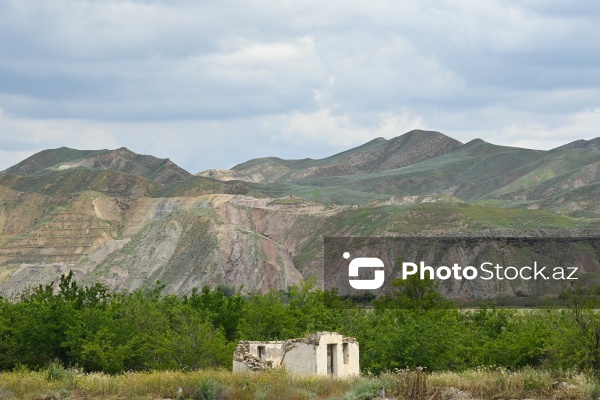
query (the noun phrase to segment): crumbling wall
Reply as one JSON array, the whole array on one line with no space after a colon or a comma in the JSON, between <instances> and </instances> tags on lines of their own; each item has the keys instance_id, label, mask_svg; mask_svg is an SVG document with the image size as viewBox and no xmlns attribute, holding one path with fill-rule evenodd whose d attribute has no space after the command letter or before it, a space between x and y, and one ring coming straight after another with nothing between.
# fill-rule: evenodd
<instances>
[{"instance_id":1,"label":"crumbling wall","mask_svg":"<svg viewBox=\"0 0 600 400\"><path fill-rule=\"evenodd\" d=\"M233 371L259 371L268 369L284 367L288 371L300 374L307 374L332 375L338 377L360 375L358 344L355 339L345 337L335 332L316 332L305 338L292 339L284 341L259 342L255 341L240 341L234 351L233 364ZM334 346L334 354L328 358L328 344ZM331 362L333 362L333 368L331 368Z\"/></svg>"},{"instance_id":2,"label":"crumbling wall","mask_svg":"<svg viewBox=\"0 0 600 400\"><path fill-rule=\"evenodd\" d=\"M344 337L342 341L342 350L343 362L341 366L339 376L356 376L360 375L359 351L359 347L358 343L355 338ZM345 353L344 351L344 345L347 345Z\"/></svg>"},{"instance_id":3,"label":"crumbling wall","mask_svg":"<svg viewBox=\"0 0 600 400\"><path fill-rule=\"evenodd\" d=\"M317 372L316 357L316 349L315 345L303 342L296 342L289 345L284 357L283 364L286 370L303 375Z\"/></svg>"},{"instance_id":4,"label":"crumbling wall","mask_svg":"<svg viewBox=\"0 0 600 400\"><path fill-rule=\"evenodd\" d=\"M233 360L233 372L242 371L258 371L266 369L273 369L273 360L261 360L256 353L251 351L251 342L245 341L240 341L236 347Z\"/></svg>"}]
</instances>

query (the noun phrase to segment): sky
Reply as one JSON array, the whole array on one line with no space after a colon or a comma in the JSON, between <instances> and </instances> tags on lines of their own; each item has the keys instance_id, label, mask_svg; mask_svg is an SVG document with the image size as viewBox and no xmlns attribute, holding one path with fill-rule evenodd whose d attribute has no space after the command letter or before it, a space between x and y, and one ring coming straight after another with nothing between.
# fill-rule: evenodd
<instances>
[{"instance_id":1,"label":"sky","mask_svg":"<svg viewBox=\"0 0 600 400\"><path fill-rule=\"evenodd\" d=\"M579 139L600 137L600 2L585 0L452 0L327 0L216 0L0 0L0 171L41 150L64 146L82 149L127 147L136 152L169 159L193 173L212 168L226 169L255 157L322 158L379 137L393 138L413 129L436 130L464 142L477 138L501 145L548 149Z\"/></svg>"}]
</instances>

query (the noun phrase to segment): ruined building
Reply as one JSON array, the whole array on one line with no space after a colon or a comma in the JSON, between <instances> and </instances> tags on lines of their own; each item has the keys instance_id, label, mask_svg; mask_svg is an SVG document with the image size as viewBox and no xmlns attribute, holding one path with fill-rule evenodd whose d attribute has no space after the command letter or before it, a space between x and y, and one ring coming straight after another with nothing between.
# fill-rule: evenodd
<instances>
[{"instance_id":1,"label":"ruined building","mask_svg":"<svg viewBox=\"0 0 600 400\"><path fill-rule=\"evenodd\" d=\"M287 371L304 375L308 374L327 375L335 377L348 377L360 374L359 357L359 345L355 339L346 337L334 332L317 332L305 338L282 341L269 341L265 342L253 341L240 341L235 350L233 360L233 371L257 371L275 368L283 368Z\"/></svg>"}]
</instances>

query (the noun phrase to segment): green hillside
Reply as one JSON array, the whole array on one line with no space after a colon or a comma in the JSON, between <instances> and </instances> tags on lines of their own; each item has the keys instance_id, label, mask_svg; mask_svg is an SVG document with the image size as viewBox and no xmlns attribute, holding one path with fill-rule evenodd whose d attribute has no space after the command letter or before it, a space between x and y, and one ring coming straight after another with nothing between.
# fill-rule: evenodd
<instances>
[{"instance_id":1,"label":"green hillside","mask_svg":"<svg viewBox=\"0 0 600 400\"><path fill-rule=\"evenodd\" d=\"M52 167L58 164L64 163L108 152L110 150L80 150L64 147L44 150L33 155L2 172L15 175L31 175Z\"/></svg>"},{"instance_id":2,"label":"green hillside","mask_svg":"<svg viewBox=\"0 0 600 400\"><path fill-rule=\"evenodd\" d=\"M74 270L85 283L103 282L113 290L134 290L158 278L167 284L167 291L186 295L195 287L226 285L252 291L282 290L311 276L322 277L323 238L332 236L473 235L522 235L531 236L597 234L600 230L600 154L596 140L579 141L548 151L499 146L477 139L464 144L435 131L412 131L391 140L378 138L350 150L319 160L286 160L274 157L251 160L228 171L214 170L207 174L191 175L168 160L134 153L127 149L82 151L65 148L43 151L0 173L0 295L14 296L31 285L46 284L54 275Z\"/></svg>"},{"instance_id":3,"label":"green hillside","mask_svg":"<svg viewBox=\"0 0 600 400\"><path fill-rule=\"evenodd\" d=\"M576 211L582 208L571 203L593 194L600 179L600 151L592 149L573 148L544 151L497 146L480 140L474 140L448 154L404 167L374 173L299 179L284 183L270 184L254 184L255 188L273 196L294 195L312 200L343 204L359 204L386 196L420 196L432 194L451 195L465 201L486 201L499 200L493 204L511 207L529 207L534 205L555 210Z\"/></svg>"},{"instance_id":4,"label":"green hillside","mask_svg":"<svg viewBox=\"0 0 600 400\"><path fill-rule=\"evenodd\" d=\"M153 180L160 183L173 183L187 178L191 175L168 159L162 159L149 155L137 154L126 148L122 148L114 150L78 150L62 147L57 149L44 150L7 169L4 173L21 176L44 175L79 167L97 170L112 170Z\"/></svg>"}]
</instances>

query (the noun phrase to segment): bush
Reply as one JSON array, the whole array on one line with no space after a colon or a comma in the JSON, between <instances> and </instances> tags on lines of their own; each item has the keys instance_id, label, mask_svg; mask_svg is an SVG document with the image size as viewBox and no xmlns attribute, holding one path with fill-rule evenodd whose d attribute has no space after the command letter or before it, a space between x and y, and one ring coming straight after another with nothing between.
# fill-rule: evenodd
<instances>
[{"instance_id":1,"label":"bush","mask_svg":"<svg viewBox=\"0 0 600 400\"><path fill-rule=\"evenodd\" d=\"M217 400L222 399L223 389L221 384L207 377L201 380L196 387L197 391L193 398L196 400Z\"/></svg>"},{"instance_id":2,"label":"bush","mask_svg":"<svg viewBox=\"0 0 600 400\"><path fill-rule=\"evenodd\" d=\"M191 370L210 368L231 368L232 354L238 340L280 340L303 336L318 331L333 331L359 339L362 370L378 374L397 369L424 367L429 371L462 371L482 365L494 365L514 370L529 367L543 367L554 370L600 370L600 314L581 305L562 310L530 310L526 312L482 308L474 311L436 308L411 292L398 294L412 299L411 308L365 310L357 306L347 309L327 309L325 303L351 305L335 293L321 291L310 280L284 291L245 295L206 288L181 298L174 295L162 296L162 285L129 293L108 294L101 285L81 288L68 276L61 278L59 293L50 285L31 290L14 303L0 297L0 371L10 370L19 364L36 371L46 366L49 379L61 379L65 365L79 365L87 372L120 373L124 371ZM532 379L526 383L533 387L539 384ZM432 288L420 288L417 294Z\"/></svg>"},{"instance_id":3,"label":"bush","mask_svg":"<svg viewBox=\"0 0 600 400\"><path fill-rule=\"evenodd\" d=\"M383 381L374 378L372 379L360 380L355 387L344 396L342 400L369 400L373 398L378 396L382 387L384 387Z\"/></svg>"}]
</instances>

